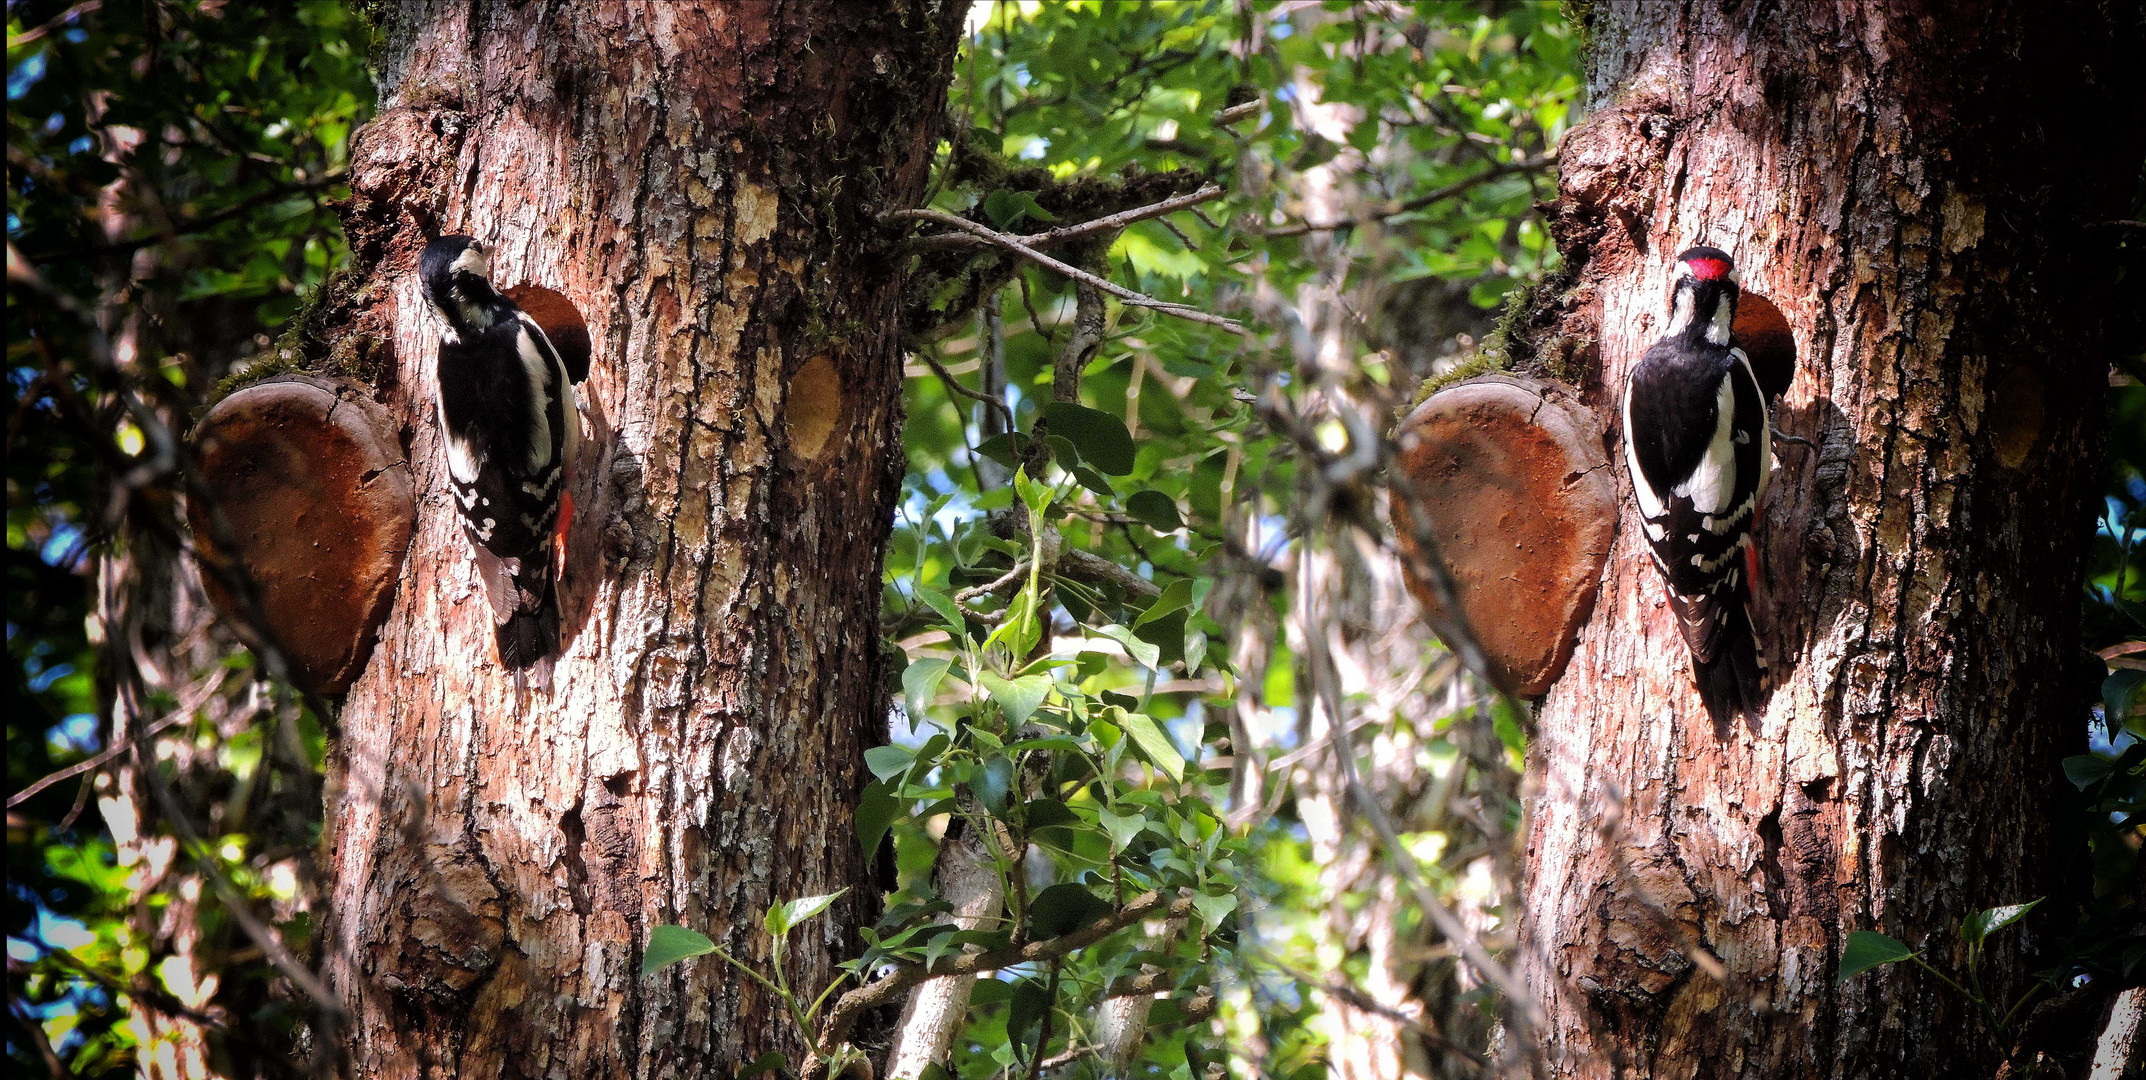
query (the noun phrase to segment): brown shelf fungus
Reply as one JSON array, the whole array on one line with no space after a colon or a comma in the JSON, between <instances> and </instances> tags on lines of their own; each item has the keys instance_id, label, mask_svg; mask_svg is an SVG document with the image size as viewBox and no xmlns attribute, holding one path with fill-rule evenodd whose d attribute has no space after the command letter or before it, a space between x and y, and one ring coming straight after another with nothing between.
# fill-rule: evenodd
<instances>
[{"instance_id":1,"label":"brown shelf fungus","mask_svg":"<svg viewBox=\"0 0 2146 1080\"><path fill-rule=\"evenodd\" d=\"M1522 696L1540 696L1558 678L1571 656L1577 632L1589 617L1617 524L1617 493L1594 414L1557 383L1494 373L1443 388L1421 403L1400 425L1392 516L1408 586L1432 629L1448 639L1461 631L1439 600L1415 528L1427 526L1465 617L1500 689Z\"/></svg>"},{"instance_id":2,"label":"brown shelf fungus","mask_svg":"<svg viewBox=\"0 0 2146 1080\"><path fill-rule=\"evenodd\" d=\"M258 601L258 620L284 654L292 680L304 690L331 695L345 691L361 672L393 602L413 527L414 507L409 471L391 422L367 394L352 383L304 375L283 375L246 386L219 401L203 418L192 435L208 500L189 500L188 519L204 562L202 577L211 601L227 620L251 622L218 567L242 570Z\"/></svg>"}]
</instances>

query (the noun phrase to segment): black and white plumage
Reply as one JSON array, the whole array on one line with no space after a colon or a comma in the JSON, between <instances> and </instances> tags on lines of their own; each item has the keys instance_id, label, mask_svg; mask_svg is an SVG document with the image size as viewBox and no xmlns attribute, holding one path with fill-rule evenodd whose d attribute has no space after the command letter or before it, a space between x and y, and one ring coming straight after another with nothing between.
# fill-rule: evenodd
<instances>
[{"instance_id":1,"label":"black and white plumage","mask_svg":"<svg viewBox=\"0 0 2146 1080\"><path fill-rule=\"evenodd\" d=\"M419 273L427 302L442 320L436 371L438 408L452 494L474 548L494 612L497 644L501 665L518 673L559 652L560 623L556 593L556 546L572 516L568 471L578 452L580 421L573 386L587 371L571 372L540 327L525 312L491 286L486 248L467 236L451 235L432 241L421 256Z\"/></svg>"},{"instance_id":2,"label":"black and white plumage","mask_svg":"<svg viewBox=\"0 0 2146 1080\"><path fill-rule=\"evenodd\" d=\"M1718 725L1739 713L1755 726L1765 707L1767 667L1748 616L1752 584L1758 569L1754 532L1772 464L1771 431L1765 396L1731 329L1741 288L1729 255L1702 245L1678 257L1671 321L1666 335L1647 350L1630 374L1622 407L1626 461L1650 546L1691 654L1695 680L1705 707Z\"/></svg>"}]
</instances>

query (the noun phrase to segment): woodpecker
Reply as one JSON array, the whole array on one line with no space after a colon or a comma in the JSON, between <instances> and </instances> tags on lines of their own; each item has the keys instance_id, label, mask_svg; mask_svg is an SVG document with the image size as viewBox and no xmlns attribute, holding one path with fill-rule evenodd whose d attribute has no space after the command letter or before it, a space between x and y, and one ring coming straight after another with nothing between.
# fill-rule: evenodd
<instances>
[{"instance_id":1,"label":"woodpecker","mask_svg":"<svg viewBox=\"0 0 2146 1080\"><path fill-rule=\"evenodd\" d=\"M572 384L586 377L586 368L571 372L536 321L490 285L487 248L470 237L452 234L430 242L420 258L419 273L426 300L441 320L436 368L437 402L452 493L484 578L493 609L500 664L517 674L558 653L560 625L555 586L572 509L568 471L578 452L580 418Z\"/></svg>"},{"instance_id":2,"label":"woodpecker","mask_svg":"<svg viewBox=\"0 0 2146 1080\"><path fill-rule=\"evenodd\" d=\"M1766 661L1752 629L1748 606L1759 567L1754 532L1772 461L1771 431L1765 396L1750 363L1731 332L1741 288L1730 256L1718 249L1699 245L1678 256L1668 332L1645 352L1629 376L1622 405L1626 462L1649 544L1691 655L1694 679L1705 707L1719 726L1738 713L1756 726L1765 706Z\"/></svg>"}]
</instances>

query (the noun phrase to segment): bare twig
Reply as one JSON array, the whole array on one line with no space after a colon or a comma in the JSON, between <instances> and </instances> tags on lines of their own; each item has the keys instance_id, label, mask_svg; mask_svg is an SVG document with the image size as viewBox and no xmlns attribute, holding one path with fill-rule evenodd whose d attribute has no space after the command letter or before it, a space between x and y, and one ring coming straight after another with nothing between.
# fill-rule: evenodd
<instances>
[{"instance_id":1,"label":"bare twig","mask_svg":"<svg viewBox=\"0 0 2146 1080\"><path fill-rule=\"evenodd\" d=\"M992 244L1025 257L1072 280L1093 286L1129 305L1153 310L1187 320L1220 327L1241 334L1247 332L1238 322L1189 306L1161 301L1126 288L1106 279L1082 270L1035 249L1021 239L955 215L926 208L896 210L887 216L894 219L930 221L963 230L982 238Z\"/></svg>"},{"instance_id":2,"label":"bare twig","mask_svg":"<svg viewBox=\"0 0 2146 1080\"><path fill-rule=\"evenodd\" d=\"M1497 164L1482 172L1409 200L1393 204L1384 209L1331 222L1319 223L1307 222L1265 230L1260 234L1269 238L1290 237L1318 231L1329 231L1355 227L1421 209L1464 193L1482 184L1505 176L1542 170L1556 164L1555 152L1534 158Z\"/></svg>"},{"instance_id":3,"label":"bare twig","mask_svg":"<svg viewBox=\"0 0 2146 1080\"><path fill-rule=\"evenodd\" d=\"M1034 234L1023 235L1018 238L1034 248L1047 248L1092 235L1115 231L1141 221L1156 218L1222 197L1226 190L1217 185L1208 184L1193 192L1095 219ZM916 243L928 246L980 246L994 242L983 237L966 232L938 234L917 238Z\"/></svg>"},{"instance_id":4,"label":"bare twig","mask_svg":"<svg viewBox=\"0 0 2146 1080\"><path fill-rule=\"evenodd\" d=\"M950 391L993 408L1001 415L1009 431L1015 427L1012 413L1003 401L995 397L972 390L962 384L928 351L919 351L913 354L924 360L934 371Z\"/></svg>"},{"instance_id":5,"label":"bare twig","mask_svg":"<svg viewBox=\"0 0 2146 1080\"><path fill-rule=\"evenodd\" d=\"M1257 115L1264 104L1261 100L1255 99L1223 110L1212 119L1217 126L1228 126Z\"/></svg>"},{"instance_id":6,"label":"bare twig","mask_svg":"<svg viewBox=\"0 0 2146 1080\"><path fill-rule=\"evenodd\" d=\"M1116 584L1122 588L1130 600L1151 601L1161 595L1160 587L1116 563L1078 548L1068 547L1063 551L1058 564L1058 573L1065 577L1097 584Z\"/></svg>"},{"instance_id":7,"label":"bare twig","mask_svg":"<svg viewBox=\"0 0 2146 1080\"><path fill-rule=\"evenodd\" d=\"M1422 1018L1391 1006L1345 981L1337 973L1322 979L1312 974L1269 959L1273 966L1295 981L1339 999L1355 1009L1377 1015L1411 1031L1431 1049L1459 1056L1481 1071L1494 1074L1495 1069L1489 1060L1469 1049L1451 1041Z\"/></svg>"},{"instance_id":8,"label":"bare twig","mask_svg":"<svg viewBox=\"0 0 2146 1080\"><path fill-rule=\"evenodd\" d=\"M1106 329L1104 305L1097 289L1082 282L1076 286L1076 311L1073 333L1055 359L1053 373L1053 401L1078 403L1080 394L1079 379L1086 366L1096 355L1103 343Z\"/></svg>"},{"instance_id":9,"label":"bare twig","mask_svg":"<svg viewBox=\"0 0 2146 1080\"><path fill-rule=\"evenodd\" d=\"M96 12L102 7L103 0L82 0L40 26L10 37L7 43L9 50L35 42L64 25L82 16Z\"/></svg>"},{"instance_id":10,"label":"bare twig","mask_svg":"<svg viewBox=\"0 0 2146 1080\"><path fill-rule=\"evenodd\" d=\"M170 714L144 729L136 736L129 736L90 758L54 772L30 784L7 800L7 808L13 809L49 786L99 768L127 751L138 738L150 738L192 717L222 685L230 669L219 667L199 689Z\"/></svg>"},{"instance_id":11,"label":"bare twig","mask_svg":"<svg viewBox=\"0 0 2146 1080\"><path fill-rule=\"evenodd\" d=\"M1030 564L1028 560L1024 559L1019 561L1005 574L989 583L970 587L954 594L954 598L957 602L966 603L987 594L994 594L1028 574Z\"/></svg>"},{"instance_id":12,"label":"bare twig","mask_svg":"<svg viewBox=\"0 0 2146 1080\"><path fill-rule=\"evenodd\" d=\"M1348 726L1339 719L1343 716L1337 675L1324 634L1306 634L1307 660L1317 697L1330 720L1330 746L1343 783L1361 818L1380 840L1403 882L1410 888L1421 911L1473 966L1509 999L1518 1045L1533 1046L1534 1033L1542 1028L1543 1018L1520 979L1488 953L1476 936L1439 900L1410 849L1402 842L1388 813L1358 774L1353 743L1347 738Z\"/></svg>"}]
</instances>

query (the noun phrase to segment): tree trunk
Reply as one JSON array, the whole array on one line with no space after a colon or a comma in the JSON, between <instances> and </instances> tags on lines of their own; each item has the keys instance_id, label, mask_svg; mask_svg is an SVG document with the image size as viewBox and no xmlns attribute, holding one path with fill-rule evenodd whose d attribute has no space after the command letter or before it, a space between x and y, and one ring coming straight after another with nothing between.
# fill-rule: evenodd
<instances>
[{"instance_id":1,"label":"tree trunk","mask_svg":"<svg viewBox=\"0 0 2146 1080\"><path fill-rule=\"evenodd\" d=\"M2138 174L2138 16L2121 5L1899 2L1791 5L1687 0L1681 3L1603 3L1592 10L1591 118L1565 141L1555 232L1571 263L1570 288L1527 324L1594 348L1585 391L1611 417L1629 367L1665 327L1669 263L1685 245L1711 242L1736 256L1746 290L1773 299L1792 325L1801 364L1774 422L1818 449L1777 442L1777 473L1764 505L1766 582L1755 613L1778 676L1763 725L1717 733L1698 703L1687 655L1629 502L1597 608L1570 666L1539 711L1522 961L1547 1025L1541 1040L1552 1076L1986 1076L2002 1052L1965 1000L1906 963L1838 984L1839 953L1851 930L1882 930L1958 971L1962 915L2059 890L2050 828L2062 755L2083 741L2086 712L2075 691L2082 563L2097 480L2107 359L2100 346L2111 271L2096 260ZM1993 998L2010 1003L2049 936L2033 920L1994 942L1982 976Z\"/></svg>"},{"instance_id":2,"label":"tree trunk","mask_svg":"<svg viewBox=\"0 0 2146 1080\"><path fill-rule=\"evenodd\" d=\"M347 698L332 755L325 965L348 1016L358 1076L721 1076L771 1050L800 1061L804 1045L774 996L710 958L641 978L638 960L653 926L683 923L767 973L769 902L849 889L831 915L792 934L788 979L808 999L828 984L879 896L852 822L865 748L883 732L887 668L877 641L881 563L901 471L899 263L874 215L922 198L965 4L525 4L436 0L383 7L382 112L355 140L347 225L360 275L335 321L350 357L386 356L382 395L405 429L419 516L400 593L368 670ZM548 684L521 692L496 660L488 609L447 491L434 404L435 320L418 298L414 260L430 235L462 231L495 244L494 283L543 288L525 306L566 301L586 324L595 362L580 397L589 417L564 589L565 650Z\"/></svg>"}]
</instances>

